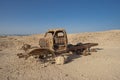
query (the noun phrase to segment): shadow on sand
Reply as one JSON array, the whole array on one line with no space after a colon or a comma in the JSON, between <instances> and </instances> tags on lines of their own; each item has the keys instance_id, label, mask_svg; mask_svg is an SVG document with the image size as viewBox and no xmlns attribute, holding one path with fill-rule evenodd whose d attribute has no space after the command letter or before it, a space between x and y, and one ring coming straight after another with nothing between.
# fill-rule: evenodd
<instances>
[{"instance_id":1,"label":"shadow on sand","mask_svg":"<svg viewBox=\"0 0 120 80\"><path fill-rule=\"evenodd\" d=\"M67 57L67 62L65 64L69 63L73 61L78 58L82 57L82 56L81 52L80 54L78 54L74 52L71 53L73 54L68 54ZM87 56L91 55L92 52L96 52L96 53L100 50L105 50L102 48L91 48L91 49L88 55L85 56Z\"/></svg>"}]
</instances>

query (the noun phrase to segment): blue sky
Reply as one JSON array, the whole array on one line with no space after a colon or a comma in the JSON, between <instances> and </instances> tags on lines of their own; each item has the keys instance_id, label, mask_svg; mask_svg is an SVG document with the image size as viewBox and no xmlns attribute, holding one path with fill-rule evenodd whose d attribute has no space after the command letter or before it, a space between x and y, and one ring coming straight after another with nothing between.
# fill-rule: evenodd
<instances>
[{"instance_id":1,"label":"blue sky","mask_svg":"<svg viewBox=\"0 0 120 80\"><path fill-rule=\"evenodd\" d=\"M66 29L68 33L89 32L96 31L110 30L115 29L120 29L120 0L0 0L0 34L30 34L43 33L49 29L52 28L64 28Z\"/></svg>"}]
</instances>

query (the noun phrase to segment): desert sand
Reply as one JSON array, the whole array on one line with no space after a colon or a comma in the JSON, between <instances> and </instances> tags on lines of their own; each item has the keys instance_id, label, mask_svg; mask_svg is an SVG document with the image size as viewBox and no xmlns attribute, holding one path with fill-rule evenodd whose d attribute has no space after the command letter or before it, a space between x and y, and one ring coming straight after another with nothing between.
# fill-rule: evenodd
<instances>
[{"instance_id":1,"label":"desert sand","mask_svg":"<svg viewBox=\"0 0 120 80\"><path fill-rule=\"evenodd\" d=\"M68 34L68 37L69 43L75 44L79 42L86 43L90 42L94 43L98 43L99 45L94 48L98 48L100 49L96 52L92 52L92 54L88 56L84 56L82 55L78 56L78 55L73 56L74 58L69 62L63 65L49 64L48 63L46 67L42 67L41 63L40 62L33 59L34 58L29 58L28 60L20 59L18 58L16 54L23 51L19 48L24 44L22 43L27 43L32 45L35 46L39 46L38 44L39 38L43 37L43 34L34 35L26 36L10 36L0 37L0 80L120 80L120 30L112 30L108 31L96 32L91 32L72 34Z\"/></svg>"}]
</instances>

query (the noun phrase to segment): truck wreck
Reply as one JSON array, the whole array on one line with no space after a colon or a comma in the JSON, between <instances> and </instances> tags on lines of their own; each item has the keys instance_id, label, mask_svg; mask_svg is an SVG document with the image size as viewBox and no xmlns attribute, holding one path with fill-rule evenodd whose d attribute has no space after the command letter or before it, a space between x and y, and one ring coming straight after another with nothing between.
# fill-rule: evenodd
<instances>
[{"instance_id":1,"label":"truck wreck","mask_svg":"<svg viewBox=\"0 0 120 80\"><path fill-rule=\"evenodd\" d=\"M30 48L29 44L27 49L27 44L21 47L25 48L24 49L26 53L26 55L24 55L21 53L16 55L20 58L23 57L26 59L30 56L35 56L41 59L47 60L51 60L56 61L54 60L58 57L59 59L59 56L62 57L64 57L65 54L71 52L78 54L83 54L85 56L89 55L91 51L91 47L96 46L99 44L97 43L84 43L86 44L80 43L75 44L77 45L68 44L68 40L66 31L64 30L66 29L52 29L48 30L45 34L44 37L39 40L39 47L35 48ZM59 64L63 64L66 62L61 61L63 62ZM60 58L61 59L63 58Z\"/></svg>"}]
</instances>

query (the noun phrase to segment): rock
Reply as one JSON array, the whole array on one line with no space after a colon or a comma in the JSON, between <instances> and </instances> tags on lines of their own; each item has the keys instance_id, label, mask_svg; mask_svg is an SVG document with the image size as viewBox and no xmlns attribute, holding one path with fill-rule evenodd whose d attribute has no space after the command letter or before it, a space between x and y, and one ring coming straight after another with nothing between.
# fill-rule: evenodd
<instances>
[{"instance_id":1,"label":"rock","mask_svg":"<svg viewBox=\"0 0 120 80\"><path fill-rule=\"evenodd\" d=\"M55 63L58 65L63 65L65 62L65 57L63 56L59 56L55 58Z\"/></svg>"}]
</instances>

